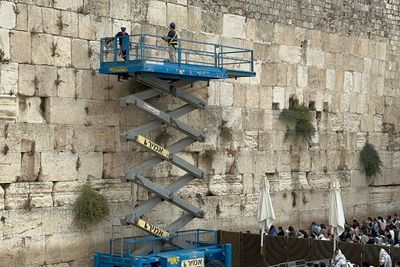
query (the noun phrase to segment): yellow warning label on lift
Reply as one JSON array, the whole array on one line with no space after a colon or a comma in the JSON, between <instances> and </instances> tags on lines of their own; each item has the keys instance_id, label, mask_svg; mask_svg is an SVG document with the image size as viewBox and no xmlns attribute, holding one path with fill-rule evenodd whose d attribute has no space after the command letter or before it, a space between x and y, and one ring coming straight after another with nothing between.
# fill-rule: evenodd
<instances>
[{"instance_id":1,"label":"yellow warning label on lift","mask_svg":"<svg viewBox=\"0 0 400 267\"><path fill-rule=\"evenodd\" d=\"M169 232L163 230L153 225L152 225L145 221L139 218L136 223L136 225L144 230L149 232L155 235L160 237L167 238L169 237Z\"/></svg>"},{"instance_id":2,"label":"yellow warning label on lift","mask_svg":"<svg viewBox=\"0 0 400 267\"><path fill-rule=\"evenodd\" d=\"M154 152L163 156L164 157L168 158L170 154L170 152L166 149L153 142L141 135L138 135L136 141L144 146L145 146Z\"/></svg>"},{"instance_id":3,"label":"yellow warning label on lift","mask_svg":"<svg viewBox=\"0 0 400 267\"><path fill-rule=\"evenodd\" d=\"M127 72L128 70L128 68L126 67L113 67L109 68L109 71L112 72Z\"/></svg>"}]
</instances>

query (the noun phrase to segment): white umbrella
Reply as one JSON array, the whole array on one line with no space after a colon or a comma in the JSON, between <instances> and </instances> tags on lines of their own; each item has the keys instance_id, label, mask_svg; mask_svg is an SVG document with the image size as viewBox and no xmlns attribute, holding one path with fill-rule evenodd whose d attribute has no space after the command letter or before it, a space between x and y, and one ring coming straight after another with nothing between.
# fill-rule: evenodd
<instances>
[{"instance_id":1,"label":"white umbrella","mask_svg":"<svg viewBox=\"0 0 400 267\"><path fill-rule=\"evenodd\" d=\"M334 230L334 252L336 249L336 242L337 236L341 235L344 231L344 227L345 221L343 207L340 192L340 184L337 178L334 178L331 182L330 188L329 199L329 224L333 226Z\"/></svg>"},{"instance_id":2,"label":"white umbrella","mask_svg":"<svg viewBox=\"0 0 400 267\"><path fill-rule=\"evenodd\" d=\"M269 191L269 183L265 176L263 178L260 184L258 207L257 221L259 222L261 230L261 253L263 250L262 251L263 244L263 238L265 231L265 229L270 227L276 219L271 199Z\"/></svg>"}]
</instances>

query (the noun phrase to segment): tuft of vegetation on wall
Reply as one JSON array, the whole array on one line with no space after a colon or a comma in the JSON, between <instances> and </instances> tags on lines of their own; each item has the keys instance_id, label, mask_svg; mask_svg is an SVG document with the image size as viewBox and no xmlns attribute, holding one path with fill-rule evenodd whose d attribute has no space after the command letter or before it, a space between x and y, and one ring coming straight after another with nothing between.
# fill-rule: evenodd
<instances>
[{"instance_id":1,"label":"tuft of vegetation on wall","mask_svg":"<svg viewBox=\"0 0 400 267\"><path fill-rule=\"evenodd\" d=\"M366 142L363 148L360 152L360 160L362 164L367 176L369 177L376 176L376 175L381 173L381 168L383 165L381 160L377 151L373 145L367 142Z\"/></svg>"},{"instance_id":2,"label":"tuft of vegetation on wall","mask_svg":"<svg viewBox=\"0 0 400 267\"><path fill-rule=\"evenodd\" d=\"M286 137L293 140L297 140L302 139L308 141L313 137L316 131L315 127L313 126L310 114L309 109L303 105L293 104L287 109L283 109L280 114L279 119L290 124L287 129Z\"/></svg>"},{"instance_id":3,"label":"tuft of vegetation on wall","mask_svg":"<svg viewBox=\"0 0 400 267\"><path fill-rule=\"evenodd\" d=\"M97 193L89 184L85 184L82 188L79 196L77 200L75 201L73 209L74 215L74 222L80 229L85 230L101 221L109 215L109 207L107 199L103 196Z\"/></svg>"}]
</instances>

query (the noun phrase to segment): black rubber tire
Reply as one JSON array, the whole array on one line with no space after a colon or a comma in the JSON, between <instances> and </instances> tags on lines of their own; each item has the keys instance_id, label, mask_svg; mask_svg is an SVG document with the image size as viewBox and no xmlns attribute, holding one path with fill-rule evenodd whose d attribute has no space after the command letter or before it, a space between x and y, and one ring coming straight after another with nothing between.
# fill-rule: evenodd
<instances>
[{"instance_id":1,"label":"black rubber tire","mask_svg":"<svg viewBox=\"0 0 400 267\"><path fill-rule=\"evenodd\" d=\"M211 260L207 262L205 266L206 267L223 267L225 266L224 263L220 262L222 261L216 260Z\"/></svg>"}]
</instances>

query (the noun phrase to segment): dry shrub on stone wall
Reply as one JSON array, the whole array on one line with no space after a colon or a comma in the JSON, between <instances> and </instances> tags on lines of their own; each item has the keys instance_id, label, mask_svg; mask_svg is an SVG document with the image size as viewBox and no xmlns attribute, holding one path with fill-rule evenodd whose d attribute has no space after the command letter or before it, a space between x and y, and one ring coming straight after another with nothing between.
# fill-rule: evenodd
<instances>
[{"instance_id":1,"label":"dry shrub on stone wall","mask_svg":"<svg viewBox=\"0 0 400 267\"><path fill-rule=\"evenodd\" d=\"M85 184L82 188L80 194L78 198L74 204L73 213L74 211L74 221L76 225L80 228L84 230L98 223L108 216L109 212L109 207L107 199L103 196L97 193L89 184Z\"/></svg>"},{"instance_id":2,"label":"dry shrub on stone wall","mask_svg":"<svg viewBox=\"0 0 400 267\"><path fill-rule=\"evenodd\" d=\"M366 142L363 148L360 152L360 160L365 170L367 176L370 177L374 176L381 173L381 168L383 165L381 160L377 151L373 145Z\"/></svg>"},{"instance_id":3,"label":"dry shrub on stone wall","mask_svg":"<svg viewBox=\"0 0 400 267\"><path fill-rule=\"evenodd\" d=\"M315 134L316 130L312 123L310 113L307 107L303 105L294 104L288 109L283 109L280 114L279 119L292 125L288 127L286 136L291 139L297 140L299 139L303 139L309 142Z\"/></svg>"}]
</instances>

